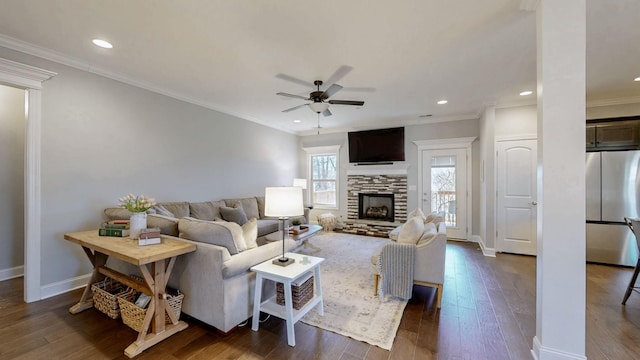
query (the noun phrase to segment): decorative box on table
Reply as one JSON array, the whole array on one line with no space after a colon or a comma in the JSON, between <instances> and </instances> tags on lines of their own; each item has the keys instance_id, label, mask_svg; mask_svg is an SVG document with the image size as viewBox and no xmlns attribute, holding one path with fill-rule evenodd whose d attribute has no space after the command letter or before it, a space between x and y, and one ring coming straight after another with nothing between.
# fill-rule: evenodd
<instances>
[{"instance_id":1,"label":"decorative box on table","mask_svg":"<svg viewBox=\"0 0 640 360\"><path fill-rule=\"evenodd\" d=\"M313 298L314 288L313 274L309 272L299 279L292 283L292 294L293 308L297 310L301 309L303 306ZM284 288L283 283L278 282L276 285L276 303L283 306L285 302Z\"/></svg>"}]
</instances>

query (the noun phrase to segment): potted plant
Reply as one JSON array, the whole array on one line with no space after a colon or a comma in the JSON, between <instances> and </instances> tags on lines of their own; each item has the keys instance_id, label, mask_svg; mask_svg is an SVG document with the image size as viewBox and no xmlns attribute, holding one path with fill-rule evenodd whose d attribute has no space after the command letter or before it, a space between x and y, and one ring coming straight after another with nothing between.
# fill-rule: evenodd
<instances>
[{"instance_id":1,"label":"potted plant","mask_svg":"<svg viewBox=\"0 0 640 360\"><path fill-rule=\"evenodd\" d=\"M300 218L294 218L291 220L292 228L295 230L300 230L300 226L302 222Z\"/></svg>"}]
</instances>

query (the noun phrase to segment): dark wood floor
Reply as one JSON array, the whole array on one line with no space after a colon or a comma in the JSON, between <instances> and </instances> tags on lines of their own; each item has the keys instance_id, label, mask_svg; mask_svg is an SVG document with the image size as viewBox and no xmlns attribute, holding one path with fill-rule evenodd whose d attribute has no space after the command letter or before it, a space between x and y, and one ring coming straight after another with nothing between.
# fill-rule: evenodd
<instances>
[{"instance_id":1,"label":"dark wood floor","mask_svg":"<svg viewBox=\"0 0 640 360\"><path fill-rule=\"evenodd\" d=\"M529 359L531 344L535 331L535 257L501 254L496 258L485 258L474 243L449 242L447 250L447 265L442 310L435 310L433 289L414 287L414 296L407 306L392 349L388 351L301 323L295 325L297 346L293 348L286 345L286 329L282 320L271 318L262 324L258 333L245 326L225 337L192 319L186 319L191 327L141 354L136 359L432 359ZM0 359L126 359L122 351L137 337L135 333L119 321L112 320L93 309L72 316L67 309L81 297L79 290L30 304L22 303L22 278L0 282ZM632 269L589 264L587 268L587 355L589 359L638 359L640 355L640 294L633 294L625 308L620 302Z\"/></svg>"}]
</instances>

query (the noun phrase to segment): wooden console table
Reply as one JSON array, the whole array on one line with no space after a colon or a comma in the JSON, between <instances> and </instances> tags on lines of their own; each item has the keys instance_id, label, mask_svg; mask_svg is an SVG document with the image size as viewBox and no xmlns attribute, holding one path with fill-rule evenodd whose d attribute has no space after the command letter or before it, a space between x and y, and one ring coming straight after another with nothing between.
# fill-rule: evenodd
<instances>
[{"instance_id":1,"label":"wooden console table","mask_svg":"<svg viewBox=\"0 0 640 360\"><path fill-rule=\"evenodd\" d=\"M115 279L128 286L151 296L152 300L148 306L141 330L136 340L124 350L125 355L131 358L172 335L187 328L189 324L178 320L167 304L165 289L177 256L197 250L196 245L163 236L161 244L138 246L136 242L128 238L98 236L97 230L64 234L64 239L80 244L94 267L92 275L78 303L69 309L70 313L76 314L94 306L91 296L91 284L101 280L106 276ZM139 281L105 266L109 256L113 256L121 260L138 266L144 280ZM172 324L165 324L165 312L170 317ZM151 332L148 331L151 326Z\"/></svg>"}]
</instances>

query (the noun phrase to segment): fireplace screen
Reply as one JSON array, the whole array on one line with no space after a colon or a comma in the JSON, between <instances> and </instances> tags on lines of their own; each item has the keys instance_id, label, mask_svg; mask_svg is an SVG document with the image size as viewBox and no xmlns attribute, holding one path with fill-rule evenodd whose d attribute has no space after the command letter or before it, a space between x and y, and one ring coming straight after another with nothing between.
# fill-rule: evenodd
<instances>
[{"instance_id":1,"label":"fireplace screen","mask_svg":"<svg viewBox=\"0 0 640 360\"><path fill-rule=\"evenodd\" d=\"M383 194L361 193L359 194L358 209L359 219L361 219L385 221L394 222L394 194Z\"/></svg>"}]
</instances>

